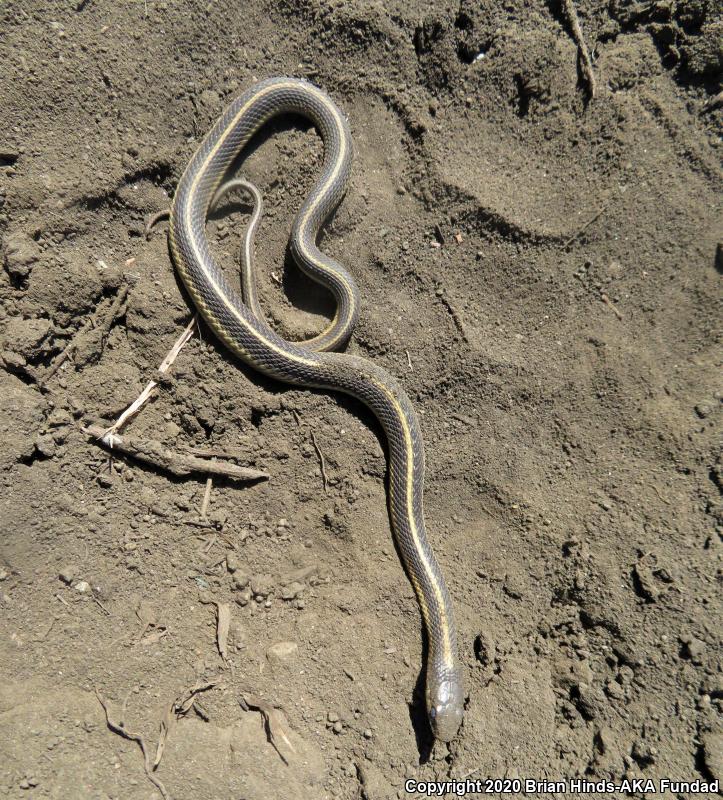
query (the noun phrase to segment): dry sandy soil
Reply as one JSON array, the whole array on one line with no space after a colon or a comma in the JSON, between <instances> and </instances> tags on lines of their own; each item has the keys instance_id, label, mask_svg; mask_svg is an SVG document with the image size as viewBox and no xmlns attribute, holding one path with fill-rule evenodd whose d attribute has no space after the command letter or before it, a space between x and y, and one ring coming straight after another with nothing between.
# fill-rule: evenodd
<instances>
[{"instance_id":1,"label":"dry sandy soil","mask_svg":"<svg viewBox=\"0 0 723 800\"><path fill-rule=\"evenodd\" d=\"M576 2L598 88L589 102L568 21L557 3L539 0L220 2L73 0L45 3L16 0L0 7L0 261L0 482L0 796L10 798L210 799L403 797L404 780L456 777L721 778L721 498L720 271L721 14L715 0ZM238 464L268 471L269 480L246 484L214 481L206 517L201 516L205 477L176 478L100 448L81 429L90 419L114 419L138 394L193 314L169 259L164 221L145 240L144 220L165 207L197 143L231 98L258 79L280 74L306 77L327 89L349 117L356 153L350 192L323 237L323 247L352 270L364 300L362 318L348 349L381 364L403 382L421 415L428 457L426 503L430 535L454 599L468 700L464 727L451 745L431 747L422 700L424 652L419 609L392 542L386 503L384 438L366 409L343 397L283 387L238 364L202 327L126 433L173 450L232 451ZM241 169L264 193L267 209L257 241L262 303L274 326L292 338L319 331L332 312L328 299L299 275L285 249L291 220L319 171L322 141L303 120L285 119L265 130ZM212 244L232 276L249 208L230 202L208 222ZM124 733L141 736L152 763L160 736L166 747L150 781L139 745L107 726L101 698ZM242 696L272 703L270 743L260 711L242 709ZM226 660L219 653L216 625L230 613Z\"/></svg>"}]
</instances>

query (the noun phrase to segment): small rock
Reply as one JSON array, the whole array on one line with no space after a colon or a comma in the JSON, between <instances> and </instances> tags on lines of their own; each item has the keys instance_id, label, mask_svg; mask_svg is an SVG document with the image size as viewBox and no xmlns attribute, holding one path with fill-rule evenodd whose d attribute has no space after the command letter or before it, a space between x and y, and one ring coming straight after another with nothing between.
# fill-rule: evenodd
<instances>
[{"instance_id":1,"label":"small rock","mask_svg":"<svg viewBox=\"0 0 723 800\"><path fill-rule=\"evenodd\" d=\"M694 407L696 413L701 419L705 419L712 414L716 407L715 403L709 401L705 401L698 404Z\"/></svg>"},{"instance_id":2,"label":"small rock","mask_svg":"<svg viewBox=\"0 0 723 800\"><path fill-rule=\"evenodd\" d=\"M651 747L649 743L638 738L634 743L632 749L631 754L634 760L642 767L655 763L657 752L655 748Z\"/></svg>"},{"instance_id":3,"label":"small rock","mask_svg":"<svg viewBox=\"0 0 723 800\"><path fill-rule=\"evenodd\" d=\"M201 92L200 96L200 100L203 105L210 108L216 108L219 103L219 94L215 91L211 89L206 89Z\"/></svg>"},{"instance_id":4,"label":"small rock","mask_svg":"<svg viewBox=\"0 0 723 800\"><path fill-rule=\"evenodd\" d=\"M641 657L626 643L620 641L613 643L612 648L613 652L618 659L622 664L626 664L632 667L641 667L643 662Z\"/></svg>"},{"instance_id":5,"label":"small rock","mask_svg":"<svg viewBox=\"0 0 723 800\"><path fill-rule=\"evenodd\" d=\"M295 642L283 641L275 644L268 648L266 655L268 660L273 664L281 664L287 662L297 654L298 650L298 646Z\"/></svg>"},{"instance_id":6,"label":"small rock","mask_svg":"<svg viewBox=\"0 0 723 800\"><path fill-rule=\"evenodd\" d=\"M67 565L60 570L59 575L60 580L64 582L67 585L71 585L75 578L77 573L77 567L74 565Z\"/></svg>"},{"instance_id":7,"label":"small rock","mask_svg":"<svg viewBox=\"0 0 723 800\"><path fill-rule=\"evenodd\" d=\"M595 719L599 715L599 711L601 700L597 693L589 686L585 684L580 684L577 688L577 697L575 703L582 716L589 720Z\"/></svg>"},{"instance_id":8,"label":"small rock","mask_svg":"<svg viewBox=\"0 0 723 800\"><path fill-rule=\"evenodd\" d=\"M260 574L251 578L250 582L252 594L258 599L265 599L273 592L274 584L273 576L266 574Z\"/></svg>"},{"instance_id":9,"label":"small rock","mask_svg":"<svg viewBox=\"0 0 723 800\"><path fill-rule=\"evenodd\" d=\"M23 369L27 364L26 359L22 356L7 349L3 349L1 355L1 364L12 369Z\"/></svg>"},{"instance_id":10,"label":"small rock","mask_svg":"<svg viewBox=\"0 0 723 800\"><path fill-rule=\"evenodd\" d=\"M508 574L505 578L503 589L507 595L513 599L521 599L524 592L524 588L521 581L518 576Z\"/></svg>"},{"instance_id":11,"label":"small rock","mask_svg":"<svg viewBox=\"0 0 723 800\"><path fill-rule=\"evenodd\" d=\"M329 723L334 723L338 721L339 720L339 716L336 712L332 711L329 711L327 715L327 719Z\"/></svg>"},{"instance_id":12,"label":"small rock","mask_svg":"<svg viewBox=\"0 0 723 800\"><path fill-rule=\"evenodd\" d=\"M237 553L233 552L229 552L226 557L226 562L227 568L230 573L234 573L241 568L241 561Z\"/></svg>"},{"instance_id":13,"label":"small rock","mask_svg":"<svg viewBox=\"0 0 723 800\"><path fill-rule=\"evenodd\" d=\"M233 588L236 590L242 590L246 589L249 585L250 581L250 576L241 570L236 570L233 575Z\"/></svg>"},{"instance_id":14,"label":"small rock","mask_svg":"<svg viewBox=\"0 0 723 800\"><path fill-rule=\"evenodd\" d=\"M339 720L335 721L332 726L332 731L337 735L343 732L343 723Z\"/></svg>"},{"instance_id":15,"label":"small rock","mask_svg":"<svg viewBox=\"0 0 723 800\"><path fill-rule=\"evenodd\" d=\"M611 729L607 727L603 727L595 734L594 743L599 752L604 755L616 748L616 743Z\"/></svg>"},{"instance_id":16,"label":"small rock","mask_svg":"<svg viewBox=\"0 0 723 800\"><path fill-rule=\"evenodd\" d=\"M622 686L616 681L611 679L612 680L608 680L605 686L605 691L607 695L613 699L619 700L624 698L624 691Z\"/></svg>"},{"instance_id":17,"label":"small rock","mask_svg":"<svg viewBox=\"0 0 723 800\"><path fill-rule=\"evenodd\" d=\"M649 565L642 560L633 567L633 575L636 588L639 594L649 602L654 602L658 599L660 592L656 586L653 574Z\"/></svg>"},{"instance_id":18,"label":"small rock","mask_svg":"<svg viewBox=\"0 0 723 800\"><path fill-rule=\"evenodd\" d=\"M373 737L373 733L371 729L365 729L363 733L363 734L366 739L370 739Z\"/></svg>"},{"instance_id":19,"label":"small rock","mask_svg":"<svg viewBox=\"0 0 723 800\"><path fill-rule=\"evenodd\" d=\"M73 588L77 591L81 593L87 593L90 589L90 584L86 581L82 580L74 584Z\"/></svg>"},{"instance_id":20,"label":"small rock","mask_svg":"<svg viewBox=\"0 0 723 800\"><path fill-rule=\"evenodd\" d=\"M40 252L36 243L27 235L19 231L10 234L5 237L3 244L5 268L10 275L16 278L24 278L28 276L34 264L39 258Z\"/></svg>"},{"instance_id":21,"label":"small rock","mask_svg":"<svg viewBox=\"0 0 723 800\"><path fill-rule=\"evenodd\" d=\"M293 582L281 588L281 598L286 601L295 600L304 589L304 585L298 582Z\"/></svg>"},{"instance_id":22,"label":"small rock","mask_svg":"<svg viewBox=\"0 0 723 800\"><path fill-rule=\"evenodd\" d=\"M164 438L167 440L173 440L177 438L180 434L182 429L175 422L171 421L166 424L164 434Z\"/></svg>"},{"instance_id":23,"label":"small rock","mask_svg":"<svg viewBox=\"0 0 723 800\"><path fill-rule=\"evenodd\" d=\"M238 594L235 598L237 604L242 607L246 606L250 601L252 597L251 591L248 587Z\"/></svg>"},{"instance_id":24,"label":"small rock","mask_svg":"<svg viewBox=\"0 0 723 800\"><path fill-rule=\"evenodd\" d=\"M105 291L117 291L123 280L123 274L119 266L113 263L109 265L105 261L99 260L95 263L101 285Z\"/></svg>"},{"instance_id":25,"label":"small rock","mask_svg":"<svg viewBox=\"0 0 723 800\"><path fill-rule=\"evenodd\" d=\"M682 653L684 657L689 658L694 665L702 665L706 652L706 643L689 634L684 634L680 636L680 640L683 645Z\"/></svg>"},{"instance_id":26,"label":"small rock","mask_svg":"<svg viewBox=\"0 0 723 800\"><path fill-rule=\"evenodd\" d=\"M5 331L4 340L5 348L11 352L19 355L26 359L31 359L35 358L44 352L43 343L50 331L51 324L49 319L23 319L18 316L9 321Z\"/></svg>"},{"instance_id":27,"label":"small rock","mask_svg":"<svg viewBox=\"0 0 723 800\"><path fill-rule=\"evenodd\" d=\"M38 437L35 442L35 448L38 454L46 458L52 457L57 451L57 446L55 441L52 436L47 435Z\"/></svg>"}]
</instances>

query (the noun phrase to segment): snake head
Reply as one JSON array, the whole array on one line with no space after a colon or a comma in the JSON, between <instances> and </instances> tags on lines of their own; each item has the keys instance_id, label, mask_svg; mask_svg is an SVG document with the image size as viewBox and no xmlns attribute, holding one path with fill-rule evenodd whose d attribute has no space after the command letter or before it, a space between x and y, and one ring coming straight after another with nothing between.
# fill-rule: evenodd
<instances>
[{"instance_id":1,"label":"snake head","mask_svg":"<svg viewBox=\"0 0 723 800\"><path fill-rule=\"evenodd\" d=\"M451 673L438 678L433 683L427 687L427 706L429 722L435 738L443 742L449 742L456 736L463 718L464 694L459 674Z\"/></svg>"}]
</instances>

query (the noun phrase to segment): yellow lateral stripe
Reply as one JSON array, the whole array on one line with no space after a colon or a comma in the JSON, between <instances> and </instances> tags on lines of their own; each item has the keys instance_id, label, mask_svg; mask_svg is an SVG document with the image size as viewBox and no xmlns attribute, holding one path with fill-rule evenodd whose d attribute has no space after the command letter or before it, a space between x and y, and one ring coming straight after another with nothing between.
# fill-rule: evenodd
<instances>
[{"instance_id":1,"label":"yellow lateral stripe","mask_svg":"<svg viewBox=\"0 0 723 800\"><path fill-rule=\"evenodd\" d=\"M192 231L192 219L193 201L200 179L205 173L208 165L225 141L229 134L237 125L251 104L271 92L280 88L296 88L294 83L275 83L254 95L242 106L214 144L203 163L197 170L189 189L185 220L186 232ZM240 324L248 330L253 330L214 279L209 270L203 268L204 262L201 256L196 239L191 235L189 240L197 265L202 268L207 279L216 294ZM314 365L316 362L294 355L276 346L258 331L251 331L268 347L275 352L282 354L299 364ZM337 178L347 145L346 137L340 135L341 148L333 171L325 186L331 185ZM309 89L313 90L331 112L340 130L344 130L336 108L327 102L326 98L309 84ZM311 205L302 221L302 226L307 224L310 215L315 206ZM348 282L342 275L341 280L350 289ZM325 193L323 189L317 194L321 199ZM310 258L318 267L320 262ZM321 265L322 271L326 267ZM335 341L342 337L336 337Z\"/></svg>"},{"instance_id":2,"label":"yellow lateral stripe","mask_svg":"<svg viewBox=\"0 0 723 800\"><path fill-rule=\"evenodd\" d=\"M443 635L443 655L445 662L451 666L453 665L453 658L450 647L449 625L444 613L445 606L439 584L423 549L416 524L413 506L413 487L414 483L413 458L413 448L411 436L406 416L399 402L386 386L376 381L370 379L387 397L397 412L403 429L407 456L407 477L406 484L407 516L414 545L434 592L437 603ZM422 599L421 604L426 607L426 603ZM389 497L393 497L392 492Z\"/></svg>"},{"instance_id":3,"label":"yellow lateral stripe","mask_svg":"<svg viewBox=\"0 0 723 800\"><path fill-rule=\"evenodd\" d=\"M193 177L189 190L184 219L184 226L197 268L202 270L216 297L220 299L238 322L268 349L295 363L313 367L319 366L317 361L306 359L274 344L241 315L237 307L220 287L204 261L199 246L199 242L193 234L192 218L194 209L194 201L200 180L205 174L209 164L248 110L251 105L267 94L283 88L296 89L297 83L275 83L253 95L237 112L234 117L222 132ZM403 409L394 394L384 385L370 378L371 382L385 395L397 413L403 429L406 458L406 511L413 543L436 600L443 634L442 638L443 658L446 663L453 667L453 655L451 649L449 623L444 614L445 607L440 586L422 545L414 514L413 500L414 494L413 443L407 419ZM347 152L348 142L347 137L340 135L341 146L333 169L328 179L317 195L317 204L312 204L301 219L300 228L304 229L317 205L337 178ZM343 132L343 123L336 108L330 104L325 96L309 84L307 88L323 102L335 121L339 130ZM305 258L323 272L329 271L327 266L310 255L301 236L299 241ZM423 591L419 588L418 595L425 620L430 618ZM344 274L334 273L348 290L352 304L356 298ZM225 333L223 326L217 323L213 314L207 304L202 303L207 312L220 330ZM237 345L249 361L253 362L248 353ZM346 333L342 331L332 342L338 341ZM417 581L413 576L413 584L417 587ZM231 338L226 336L221 337L227 341ZM393 496L391 500L393 513Z\"/></svg>"}]
</instances>

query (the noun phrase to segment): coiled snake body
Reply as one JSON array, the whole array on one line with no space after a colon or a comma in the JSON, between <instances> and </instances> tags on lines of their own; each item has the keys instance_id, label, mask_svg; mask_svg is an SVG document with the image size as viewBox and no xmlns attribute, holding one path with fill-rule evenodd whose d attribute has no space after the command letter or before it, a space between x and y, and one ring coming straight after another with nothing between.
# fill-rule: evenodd
<instances>
[{"instance_id":1,"label":"coiled snake body","mask_svg":"<svg viewBox=\"0 0 723 800\"><path fill-rule=\"evenodd\" d=\"M214 333L241 359L267 375L290 384L345 392L366 404L379 420L389 443L389 505L393 530L405 565L419 602L428 635L426 702L431 728L438 739L449 742L456 734L463 715L463 694L451 601L440 570L427 539L423 511L424 450L418 418L406 394L394 378L374 363L356 356L329 352L342 346L352 333L359 311L358 289L346 269L316 248L318 230L344 196L352 159L351 135L345 117L327 95L306 81L288 78L273 78L259 83L232 102L202 142L182 176L171 208L170 247L179 273L196 306ZM292 253L301 269L332 292L338 305L335 317L323 334L305 342L289 342L275 333L262 318L253 289L249 240L253 238L247 234L242 285L247 304L228 283L209 251L205 230L206 219L225 173L250 138L271 118L286 113L297 113L313 121L324 141L323 172L295 219L290 240Z\"/></svg>"}]
</instances>

